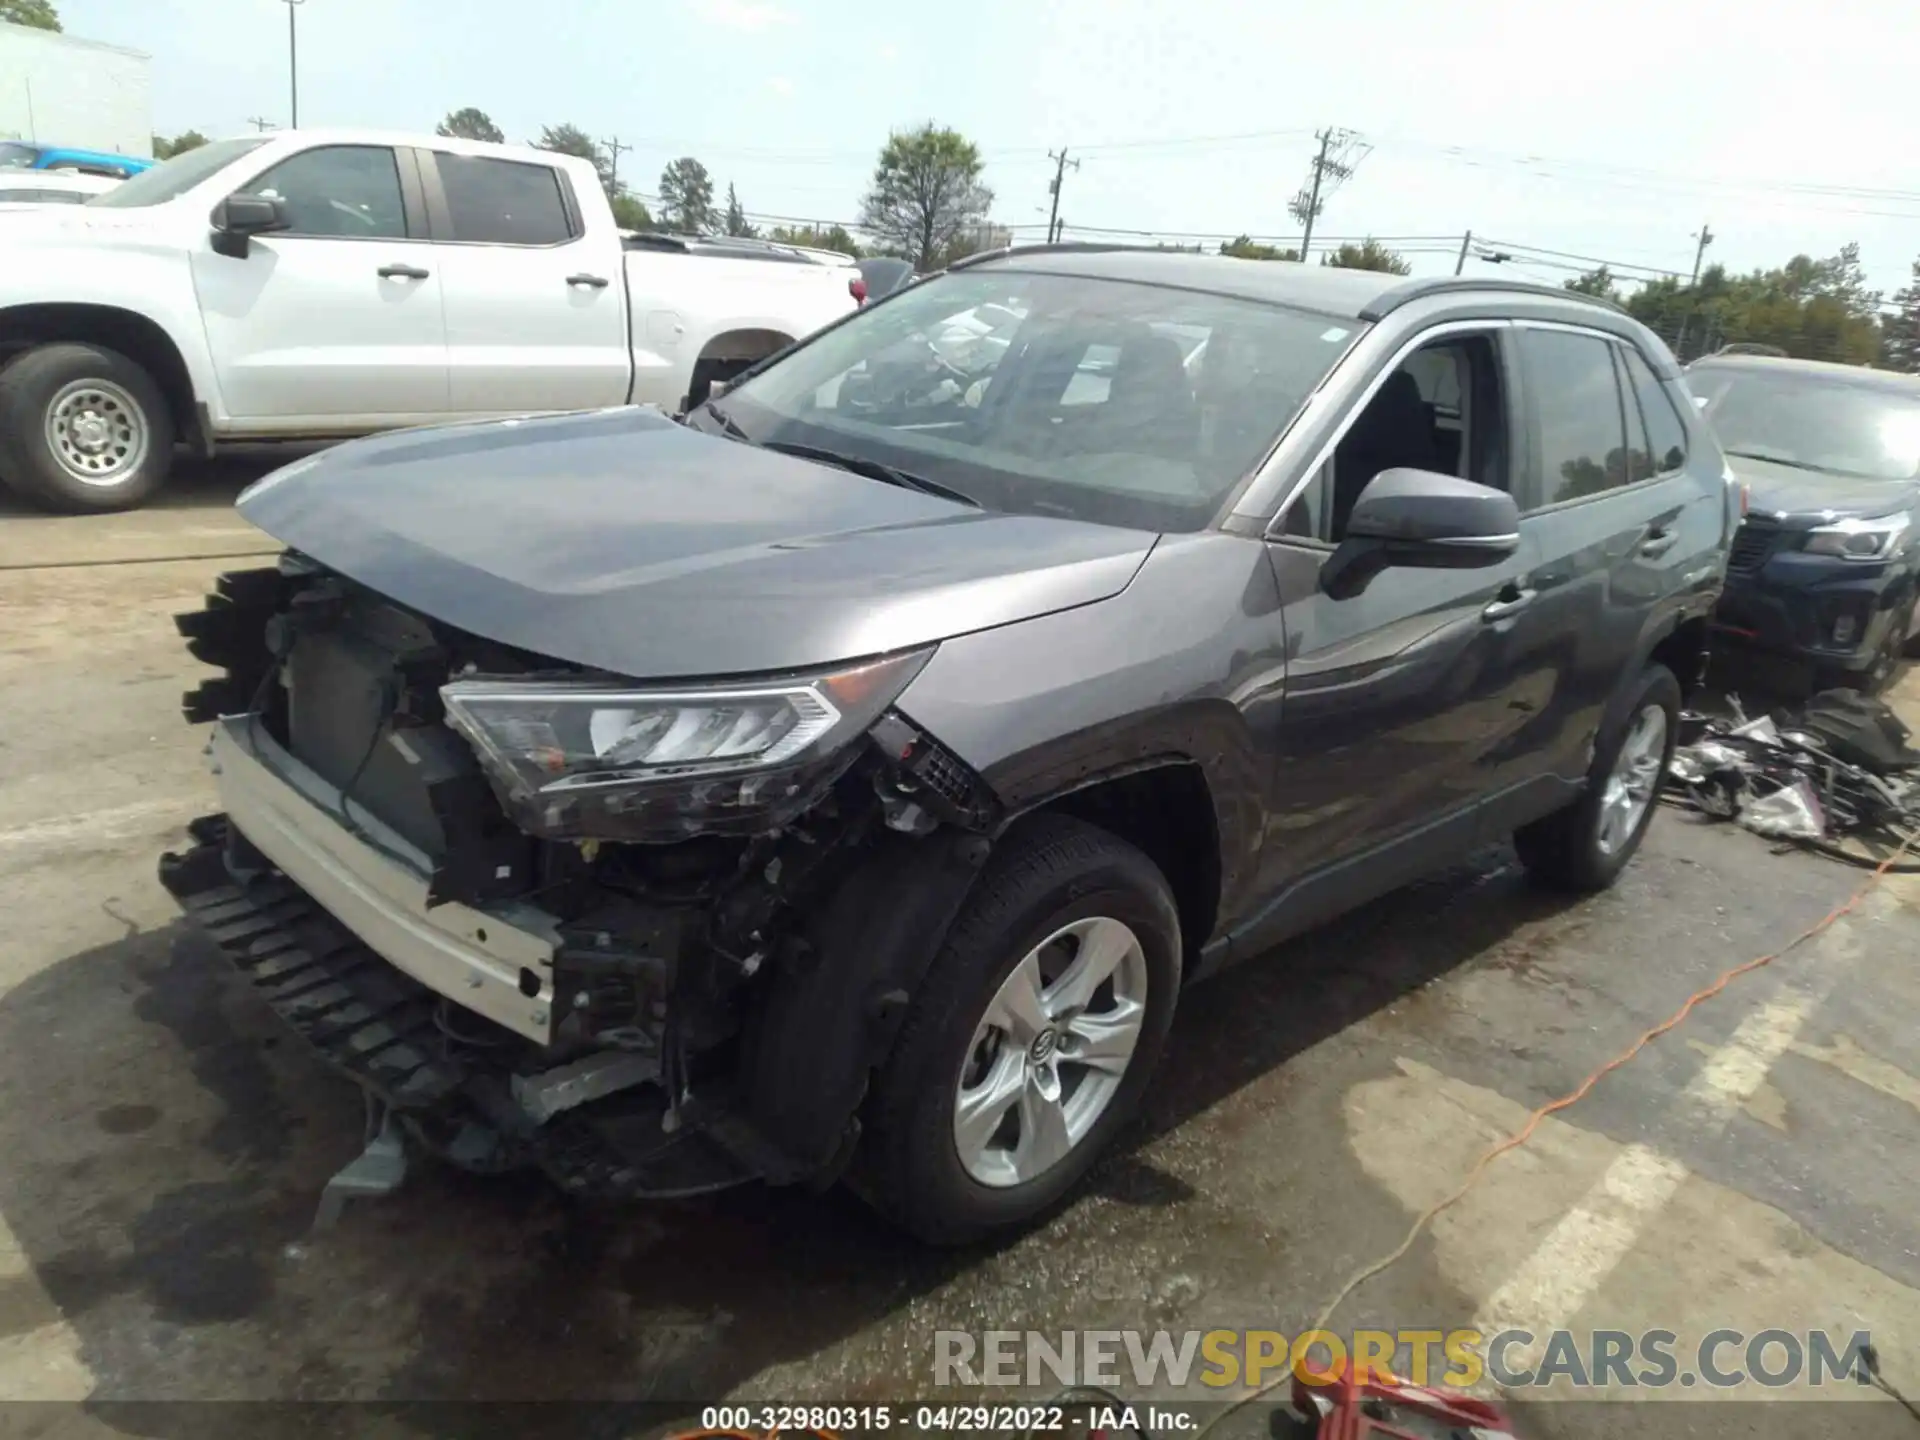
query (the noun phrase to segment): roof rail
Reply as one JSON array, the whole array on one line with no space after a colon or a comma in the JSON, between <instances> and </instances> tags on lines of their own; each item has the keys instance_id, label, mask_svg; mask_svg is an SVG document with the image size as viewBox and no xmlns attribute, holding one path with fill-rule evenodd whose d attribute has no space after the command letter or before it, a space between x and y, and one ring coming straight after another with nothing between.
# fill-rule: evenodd
<instances>
[{"instance_id":1,"label":"roof rail","mask_svg":"<svg viewBox=\"0 0 1920 1440\"><path fill-rule=\"evenodd\" d=\"M1410 279L1382 293L1360 310L1359 318L1372 322L1378 321L1398 308L1433 295L1459 291L1491 290L1538 295L1597 305L1621 314L1628 314L1625 308L1613 300L1536 282L1510 280L1494 277L1439 276Z\"/></svg>"},{"instance_id":2,"label":"roof rail","mask_svg":"<svg viewBox=\"0 0 1920 1440\"><path fill-rule=\"evenodd\" d=\"M1016 256L1048 254L1099 253L1122 251L1145 251L1153 254L1155 247L1141 245L1093 241L1064 241L1011 245L974 253L951 262L945 268L950 271L964 269L993 260Z\"/></svg>"}]
</instances>

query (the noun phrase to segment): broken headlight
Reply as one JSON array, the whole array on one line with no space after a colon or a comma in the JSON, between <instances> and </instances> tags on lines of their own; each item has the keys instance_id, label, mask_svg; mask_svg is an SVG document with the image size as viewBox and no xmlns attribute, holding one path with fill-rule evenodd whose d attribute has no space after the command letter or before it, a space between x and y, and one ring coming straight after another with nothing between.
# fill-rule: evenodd
<instances>
[{"instance_id":1,"label":"broken headlight","mask_svg":"<svg viewBox=\"0 0 1920 1440\"><path fill-rule=\"evenodd\" d=\"M441 687L448 724L471 743L503 804L521 828L545 838L667 841L693 834L756 834L777 827L814 805L857 753L853 743L906 687L931 652L920 651L817 674L761 683L676 688L601 682L464 678Z\"/></svg>"}]
</instances>

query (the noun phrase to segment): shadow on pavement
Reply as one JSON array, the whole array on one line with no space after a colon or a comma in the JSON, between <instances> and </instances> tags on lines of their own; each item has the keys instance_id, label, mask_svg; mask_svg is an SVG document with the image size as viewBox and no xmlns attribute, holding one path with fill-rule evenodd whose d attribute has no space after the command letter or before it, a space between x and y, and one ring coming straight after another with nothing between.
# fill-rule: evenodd
<instances>
[{"instance_id":1,"label":"shadow on pavement","mask_svg":"<svg viewBox=\"0 0 1920 1440\"><path fill-rule=\"evenodd\" d=\"M200 510L230 507L247 484L271 471L324 447L312 443L232 446L210 461L180 451L166 486L144 509L154 511ZM43 516L47 513L27 503L10 488L0 482L0 519Z\"/></svg>"}]
</instances>

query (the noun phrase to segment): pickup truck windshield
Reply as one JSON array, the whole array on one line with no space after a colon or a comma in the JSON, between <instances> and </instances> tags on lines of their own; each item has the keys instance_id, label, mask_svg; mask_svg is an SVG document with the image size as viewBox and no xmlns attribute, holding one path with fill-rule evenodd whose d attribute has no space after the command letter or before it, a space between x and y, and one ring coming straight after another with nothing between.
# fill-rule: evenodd
<instances>
[{"instance_id":1,"label":"pickup truck windshield","mask_svg":"<svg viewBox=\"0 0 1920 1440\"><path fill-rule=\"evenodd\" d=\"M1920 478L1920 392L1904 394L1885 386L1854 384L1785 371L1775 373L1697 366L1687 374L1688 389L1701 401L1726 453L1854 478L1900 481Z\"/></svg>"},{"instance_id":2,"label":"pickup truck windshield","mask_svg":"<svg viewBox=\"0 0 1920 1440\"><path fill-rule=\"evenodd\" d=\"M199 147L130 177L114 189L88 201L89 205L104 208L140 208L169 202L198 185L226 166L265 143L265 137L248 137L215 142Z\"/></svg>"},{"instance_id":3,"label":"pickup truck windshield","mask_svg":"<svg viewBox=\"0 0 1920 1440\"><path fill-rule=\"evenodd\" d=\"M728 393L720 405L741 434L755 442L801 445L880 463L923 477L995 510L1061 516L1162 531L1204 528L1356 336L1360 322L1216 295L1130 282L1036 273L995 265L926 280L843 323Z\"/></svg>"}]
</instances>

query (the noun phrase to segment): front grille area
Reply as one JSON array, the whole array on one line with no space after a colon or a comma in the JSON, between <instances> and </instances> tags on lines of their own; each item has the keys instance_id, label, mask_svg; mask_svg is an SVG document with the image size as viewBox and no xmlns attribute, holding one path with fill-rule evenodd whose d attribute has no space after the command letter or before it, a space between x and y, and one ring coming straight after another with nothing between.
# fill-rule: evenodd
<instances>
[{"instance_id":1,"label":"front grille area","mask_svg":"<svg viewBox=\"0 0 1920 1440\"><path fill-rule=\"evenodd\" d=\"M1748 519L1742 522L1733 540L1728 561L1729 573L1747 573L1759 569L1776 549L1780 536L1779 528L1771 524Z\"/></svg>"}]
</instances>

